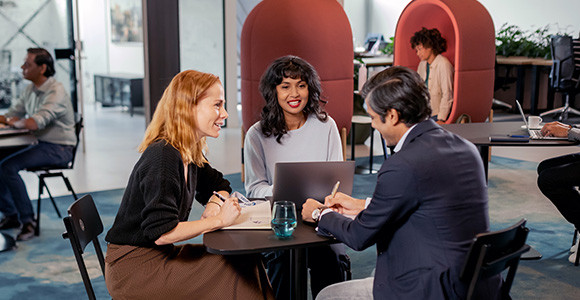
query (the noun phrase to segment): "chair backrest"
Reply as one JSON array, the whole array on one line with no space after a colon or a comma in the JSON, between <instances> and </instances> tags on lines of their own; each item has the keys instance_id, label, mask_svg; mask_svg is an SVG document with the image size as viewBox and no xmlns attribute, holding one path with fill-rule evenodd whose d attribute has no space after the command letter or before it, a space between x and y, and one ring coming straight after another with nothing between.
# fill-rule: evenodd
<instances>
[{"instance_id":1,"label":"chair backrest","mask_svg":"<svg viewBox=\"0 0 580 300\"><path fill-rule=\"evenodd\" d=\"M95 299L94 291L91 284L84 260L83 255L86 247L89 243L93 242L103 275L104 277L105 269L104 256L97 237L103 232L103 225L91 195L86 195L72 203L68 210L68 216L62 219L65 225L66 231L63 235L63 239L69 239L87 292L89 299Z\"/></svg>"},{"instance_id":2,"label":"chair backrest","mask_svg":"<svg viewBox=\"0 0 580 300\"><path fill-rule=\"evenodd\" d=\"M84 126L83 122L84 120L82 115L77 116L79 117L74 116L76 117L75 127L75 131L76 139L77 137L76 143L73 149L73 156L70 163L68 164L68 168L71 169L74 167L74 164L78 147L80 142L80 134Z\"/></svg>"},{"instance_id":3,"label":"chair backrest","mask_svg":"<svg viewBox=\"0 0 580 300\"><path fill-rule=\"evenodd\" d=\"M394 45L394 65L400 65L416 70L420 61L410 44L410 38L423 27L438 29L447 42L447 51L442 54L454 65L453 104L450 114L446 123L453 123L463 114L468 114L474 122L485 122L491 109L493 98L495 69L495 31L491 17L483 5L475 0L414 0L407 5L401 14L396 27Z\"/></svg>"},{"instance_id":4,"label":"chair backrest","mask_svg":"<svg viewBox=\"0 0 580 300\"><path fill-rule=\"evenodd\" d=\"M481 279L485 279L500 273L509 268L508 273L502 286L502 296L508 296L521 255L529 250L531 247L525 244L529 230L525 226L526 220L522 219L517 223L509 228L498 231L478 234L474 239L467 255L464 266L459 277L468 285L468 290L467 299L470 299L474 292L477 282Z\"/></svg>"},{"instance_id":5,"label":"chair backrest","mask_svg":"<svg viewBox=\"0 0 580 300\"><path fill-rule=\"evenodd\" d=\"M573 87L576 82L573 82L576 67L575 64L573 44L572 37L556 35L551 37L551 42L550 46L552 58L552 70L550 75L551 81L551 86L556 89L568 89Z\"/></svg>"},{"instance_id":6,"label":"chair backrest","mask_svg":"<svg viewBox=\"0 0 580 300\"><path fill-rule=\"evenodd\" d=\"M337 124L339 131L343 128L350 130L353 108L353 44L351 27L348 18L341 5L335 0L264 0L254 7L244 23L241 35L240 56L241 68L242 126L244 133L256 122L260 120L260 114L265 102L258 89L260 79L267 67L277 58L287 55L297 55L313 65L320 77L323 92L320 98L329 102L324 107Z\"/></svg>"}]
</instances>

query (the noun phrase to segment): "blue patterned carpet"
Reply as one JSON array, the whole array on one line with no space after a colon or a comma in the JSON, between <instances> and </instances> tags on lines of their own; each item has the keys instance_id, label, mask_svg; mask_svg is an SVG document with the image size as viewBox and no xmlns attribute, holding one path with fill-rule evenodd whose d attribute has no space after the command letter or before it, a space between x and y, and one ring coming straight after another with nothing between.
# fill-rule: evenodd
<instances>
[{"instance_id":1,"label":"blue patterned carpet","mask_svg":"<svg viewBox=\"0 0 580 300\"><path fill-rule=\"evenodd\" d=\"M544 255L540 261L521 261L511 294L514 299L578 299L580 294L580 267L574 267L567 259L573 231L573 227L564 220L548 200L542 196L536 185L536 163L493 157L490 167L489 179L490 217L493 230L507 227L525 217L531 230L527 242ZM18 243L17 250L0 253L0 299L86 299L84 287L68 240L62 239L61 235L64 230L63 223L46 201L43 207L41 236L28 242ZM103 221L107 230L113 222L123 191L119 189L92 193ZM354 279L368 276L374 267L376 250L372 247L362 252L350 251ZM88 265L93 284L99 299L109 298L96 258L90 245L85 258ZM353 195L364 199L374 189L376 177L372 175L356 175ZM226 176L232 183L234 190L244 191L239 173ZM57 201L63 214L72 201L72 197L59 197ZM198 218L201 212L201 206L194 206L191 219ZM202 238L198 237L191 242L200 243ZM17 231L6 231L6 233L15 235Z\"/></svg>"}]
</instances>

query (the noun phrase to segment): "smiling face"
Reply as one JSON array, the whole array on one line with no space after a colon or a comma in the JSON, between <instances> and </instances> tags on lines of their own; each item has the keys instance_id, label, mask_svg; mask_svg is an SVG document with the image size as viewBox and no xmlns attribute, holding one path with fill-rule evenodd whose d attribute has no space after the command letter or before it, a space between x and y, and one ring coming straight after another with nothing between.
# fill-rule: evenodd
<instances>
[{"instance_id":1,"label":"smiling face","mask_svg":"<svg viewBox=\"0 0 580 300\"><path fill-rule=\"evenodd\" d=\"M278 102L284 113L286 120L289 118L304 118L303 109L307 106L309 94L308 88L308 84L300 78L292 79L293 78L284 77L282 81L276 88Z\"/></svg>"},{"instance_id":2,"label":"smiling face","mask_svg":"<svg viewBox=\"0 0 580 300\"><path fill-rule=\"evenodd\" d=\"M197 130L198 138L206 137L208 136L216 138L219 136L220 129L224 124L224 120L229 116L225 109L225 99L223 87L220 83L216 83L209 88L204 94L204 96L200 99L195 107L195 114L197 125Z\"/></svg>"},{"instance_id":3,"label":"smiling face","mask_svg":"<svg viewBox=\"0 0 580 300\"><path fill-rule=\"evenodd\" d=\"M399 126L403 124L398 122L398 116L396 110L392 109L387 112L383 121L378 113L377 113L369 106L367 101L367 112L371 118L371 127L377 130L385 140L388 146L395 146L399 141L402 135L400 130L403 128ZM401 132L404 133L405 131Z\"/></svg>"}]
</instances>

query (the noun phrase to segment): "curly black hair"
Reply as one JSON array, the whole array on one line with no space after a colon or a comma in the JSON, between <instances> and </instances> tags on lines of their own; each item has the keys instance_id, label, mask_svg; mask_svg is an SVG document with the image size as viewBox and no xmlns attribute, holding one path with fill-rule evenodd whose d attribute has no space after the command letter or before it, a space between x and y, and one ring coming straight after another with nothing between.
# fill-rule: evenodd
<instances>
[{"instance_id":1,"label":"curly black hair","mask_svg":"<svg viewBox=\"0 0 580 300\"><path fill-rule=\"evenodd\" d=\"M419 31L415 32L410 41L412 47L414 50L416 46L421 44L426 48L431 48L435 55L441 54L447 50L447 43L445 39L441 35L441 34L437 28L429 29L424 27Z\"/></svg>"},{"instance_id":2,"label":"curly black hair","mask_svg":"<svg viewBox=\"0 0 580 300\"><path fill-rule=\"evenodd\" d=\"M289 55L278 58L274 61L263 74L260 81L259 88L260 92L266 103L261 113L261 118L260 122L263 134L267 137L274 135L278 143L281 143L282 136L288 132L283 111L278 102L276 87L281 84L284 78L290 78L295 79L299 78L307 83L309 95L308 102L302 111L306 118L313 112L319 120L324 122L328 119L328 115L321 106L320 103L327 104L320 97L322 90L319 76L313 66L301 58L296 56Z\"/></svg>"}]
</instances>

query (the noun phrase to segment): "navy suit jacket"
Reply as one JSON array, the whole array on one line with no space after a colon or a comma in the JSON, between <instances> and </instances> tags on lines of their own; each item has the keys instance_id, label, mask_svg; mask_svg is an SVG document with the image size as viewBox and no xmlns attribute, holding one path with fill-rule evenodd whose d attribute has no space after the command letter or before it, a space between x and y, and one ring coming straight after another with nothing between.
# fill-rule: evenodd
<instances>
[{"instance_id":1,"label":"navy suit jacket","mask_svg":"<svg viewBox=\"0 0 580 300\"><path fill-rule=\"evenodd\" d=\"M443 129L430 119L420 123L410 131L400 151L394 154L384 162L378 174L377 185L369 206L352 220L334 212L325 214L318 224L319 228L330 233L355 250L362 250L376 243L378 255L373 290L374 299L460 299L465 297L466 287L458 278L471 242L475 235L489 230L487 186L481 158L473 144ZM479 284L476 296L489 299L497 298L502 278L496 277Z\"/></svg>"}]
</instances>

